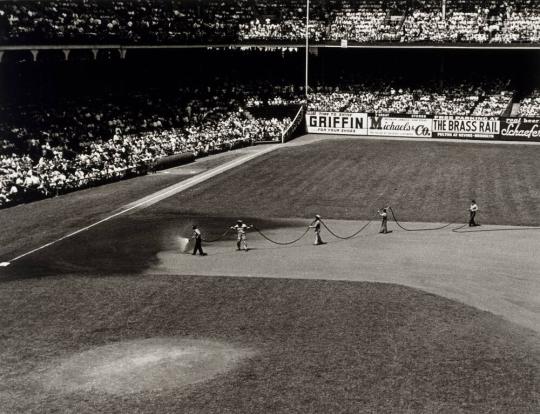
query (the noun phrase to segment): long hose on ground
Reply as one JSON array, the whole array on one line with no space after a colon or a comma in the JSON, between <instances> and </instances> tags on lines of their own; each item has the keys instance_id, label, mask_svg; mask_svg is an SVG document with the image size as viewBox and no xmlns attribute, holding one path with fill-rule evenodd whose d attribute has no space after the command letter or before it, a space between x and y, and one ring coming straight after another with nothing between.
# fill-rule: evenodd
<instances>
[{"instance_id":1,"label":"long hose on ground","mask_svg":"<svg viewBox=\"0 0 540 414\"><path fill-rule=\"evenodd\" d=\"M464 231L459 231L468 225L466 224L464 224L460 226L452 229L452 232L457 233L464 233Z\"/></svg>"},{"instance_id":2,"label":"long hose on ground","mask_svg":"<svg viewBox=\"0 0 540 414\"><path fill-rule=\"evenodd\" d=\"M344 237L337 234L333 231L330 228L325 222L321 220L322 225L326 228L329 233L335 237L342 240L347 240L351 239L355 237L359 234L366 228L370 225L369 224L374 220L370 220L357 231L351 235L349 236Z\"/></svg>"},{"instance_id":3,"label":"long hose on ground","mask_svg":"<svg viewBox=\"0 0 540 414\"><path fill-rule=\"evenodd\" d=\"M263 238L272 243L278 245L283 245L281 246L289 245L293 244L301 240L309 231L309 227L307 227L303 234L299 237L291 241L285 242L280 242L272 239L267 236L260 230L257 227L253 226L253 229L259 233Z\"/></svg>"},{"instance_id":4,"label":"long hose on ground","mask_svg":"<svg viewBox=\"0 0 540 414\"><path fill-rule=\"evenodd\" d=\"M216 239L212 239L208 240L209 239L204 239L202 240L206 243L213 243L221 240L225 238L228 233L229 233L231 229L227 229L224 233L217 238Z\"/></svg>"},{"instance_id":5,"label":"long hose on ground","mask_svg":"<svg viewBox=\"0 0 540 414\"><path fill-rule=\"evenodd\" d=\"M463 230L462 229L468 225L466 224L463 225L454 229L452 229L452 232L460 234L474 233L487 232L516 231L539 230L540 230L540 227L523 227L507 228L485 229Z\"/></svg>"},{"instance_id":6,"label":"long hose on ground","mask_svg":"<svg viewBox=\"0 0 540 414\"><path fill-rule=\"evenodd\" d=\"M405 231L409 232L430 231L441 230L446 228L455 223L451 222L442 226L430 228L410 229L407 228L402 225L397 218L392 208L388 207L392 215L392 217L398 227Z\"/></svg>"},{"instance_id":7,"label":"long hose on ground","mask_svg":"<svg viewBox=\"0 0 540 414\"><path fill-rule=\"evenodd\" d=\"M467 233L480 232L505 231L540 230L540 227L528 227L505 229L493 229L471 230L463 230L468 224L464 224L450 230L453 232L462 234ZM442 230L456 223L452 222L441 226L427 228L411 229L406 227L401 224L392 208L388 207L394 221L399 228L407 232L417 232ZM278 245L285 246L295 244L306 236L310 229L309 225L300 236L290 241L283 242L275 240L269 237L262 231L255 226L251 227L256 231L265 239L269 242ZM359 229L359 230L348 236L341 236L333 231L322 219L321 223L330 234L335 237L342 240L348 240L357 236L369 226L373 220L370 220ZM204 239L203 241L207 243L211 243L219 241L225 238L231 230L229 227L222 235L215 239Z\"/></svg>"}]
</instances>

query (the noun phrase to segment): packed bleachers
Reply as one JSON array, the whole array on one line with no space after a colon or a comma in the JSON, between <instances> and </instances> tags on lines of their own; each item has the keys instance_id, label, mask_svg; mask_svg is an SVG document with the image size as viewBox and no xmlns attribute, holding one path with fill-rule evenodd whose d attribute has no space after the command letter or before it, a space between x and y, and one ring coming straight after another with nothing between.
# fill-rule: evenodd
<instances>
[{"instance_id":1,"label":"packed bleachers","mask_svg":"<svg viewBox=\"0 0 540 414\"><path fill-rule=\"evenodd\" d=\"M53 0L45 1L23 0L6 0L0 2L0 42L5 44L104 43L138 44L248 42L258 41L299 42L305 37L305 1L249 0L183 0L111 0ZM536 0L501 1L497 0L447 0L444 14L439 1L340 0L311 0L309 33L312 42L328 42L346 39L352 42L432 42L499 43L506 44L515 42L536 43L540 41L540 3Z\"/></svg>"},{"instance_id":2,"label":"packed bleachers","mask_svg":"<svg viewBox=\"0 0 540 414\"><path fill-rule=\"evenodd\" d=\"M504 16L504 24L501 24L500 29L495 32L491 39L491 43L498 43L529 42L536 43L540 42L540 9L536 3L537 7L533 8L520 7L518 8L508 8Z\"/></svg>"},{"instance_id":3,"label":"packed bleachers","mask_svg":"<svg viewBox=\"0 0 540 414\"><path fill-rule=\"evenodd\" d=\"M507 88L507 83L498 80L490 82L479 83L475 82L455 82L443 87L430 83L414 86L401 86L399 81L386 83L380 81L349 86L345 88L325 87L317 87L310 96L307 109L315 111L356 112L380 112L397 114L438 115L473 115L500 116L508 107L512 99L512 94Z\"/></svg>"},{"instance_id":4,"label":"packed bleachers","mask_svg":"<svg viewBox=\"0 0 540 414\"><path fill-rule=\"evenodd\" d=\"M254 18L247 23L239 24L238 40L243 41L297 41L302 40L305 36L305 22L300 16L283 19L267 17ZM310 22L309 32L309 36L312 41L319 42L325 40L325 22L320 20L315 19Z\"/></svg>"},{"instance_id":5,"label":"packed bleachers","mask_svg":"<svg viewBox=\"0 0 540 414\"><path fill-rule=\"evenodd\" d=\"M305 103L304 90L283 79L290 74L298 85L303 70L281 70L279 74L270 72L281 63L274 59L271 64L258 63L252 69L255 74L265 65L265 72L250 85L229 83L219 87L198 83L198 87L175 87L175 93L142 93L136 85L145 78L160 77L159 69L132 77L123 90L137 90L133 95L104 96L52 105L10 104L0 110L0 206L35 197L48 196L146 171L161 157L191 152L199 156L259 141L276 141L290 121L278 108ZM0 0L0 43L14 44L115 43L140 44L243 42L299 42L305 34L305 1L281 2L274 0L138 0L70 0L30 1ZM312 42L368 42L503 43L540 41L540 1L519 0L515 2L448 0L444 13L437 1L340 0L311 0L309 33ZM313 64L308 110L431 115L469 115L500 116L511 107L513 92L506 82L425 80L434 73L444 76L444 59L435 53L406 75L417 80L400 81L397 68L387 77L378 71L394 64L388 57L381 63L373 53L365 60L333 66L331 50L341 52L338 48L321 48L310 57ZM67 63L62 61L62 73L67 73L70 82L54 81L65 89L83 82L85 59L75 54ZM197 68L213 65L221 56L206 56L202 53L186 61L193 69L182 72L192 77L181 81L184 86L197 77ZM540 94L537 92L521 101L520 116L540 116ZM106 71L110 59L103 59L91 67L103 70L103 91L115 83ZM252 68L246 58L241 64L228 64L238 80ZM283 57L288 53L279 50L283 68L300 67L298 56ZM355 79L337 81L343 69L359 68ZM44 77L31 88L20 81L29 97L48 82ZM3 62L12 70L11 80L19 62L16 56ZM29 64L47 66L48 52L40 53L44 61ZM281 115L273 117L261 116L263 108ZM149 55L134 54L136 62L145 62ZM24 94L11 88L15 101ZM169 79L184 76L169 70ZM369 80L372 71L378 81ZM499 63L490 58L491 67ZM449 62L450 71L457 69Z\"/></svg>"},{"instance_id":6,"label":"packed bleachers","mask_svg":"<svg viewBox=\"0 0 540 414\"><path fill-rule=\"evenodd\" d=\"M499 116L503 115L508 108L511 101L511 93L508 91L501 91L497 93L493 93L484 97L484 99L479 102L474 109L471 114L477 116Z\"/></svg>"},{"instance_id":7,"label":"packed bleachers","mask_svg":"<svg viewBox=\"0 0 540 414\"><path fill-rule=\"evenodd\" d=\"M337 11L330 23L329 32L330 33L329 40L336 40L345 39L358 42L368 42L376 40L380 32L379 29L385 19L386 13L382 3L373 3L367 2L354 7L348 4L342 9Z\"/></svg>"},{"instance_id":8,"label":"packed bleachers","mask_svg":"<svg viewBox=\"0 0 540 414\"><path fill-rule=\"evenodd\" d=\"M277 141L281 139L281 132L292 122L290 118L258 118L245 111L247 90L235 87L225 90L208 88L204 90L180 89L176 95L168 98L143 94L120 100L111 97L84 105L79 102L74 102L55 108L2 108L0 127L0 207L23 201L49 196L135 174L145 173L157 159L170 155L189 153L199 156L250 144L256 141Z\"/></svg>"},{"instance_id":9,"label":"packed bleachers","mask_svg":"<svg viewBox=\"0 0 540 414\"><path fill-rule=\"evenodd\" d=\"M536 90L521 101L519 111L519 115L522 116L536 117L540 117L540 90Z\"/></svg>"}]
</instances>

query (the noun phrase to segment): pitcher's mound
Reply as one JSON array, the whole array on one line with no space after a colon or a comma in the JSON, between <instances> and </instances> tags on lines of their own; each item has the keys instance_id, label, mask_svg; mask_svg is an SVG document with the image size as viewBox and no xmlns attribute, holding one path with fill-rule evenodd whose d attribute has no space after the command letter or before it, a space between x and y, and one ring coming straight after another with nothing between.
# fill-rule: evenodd
<instances>
[{"instance_id":1,"label":"pitcher's mound","mask_svg":"<svg viewBox=\"0 0 540 414\"><path fill-rule=\"evenodd\" d=\"M42 379L44 387L64 392L89 391L97 391L118 394L177 388L208 380L233 368L243 359L254 353L250 350L242 349L230 344L207 340L168 338L153 338L142 340L121 342L100 347L71 356L49 370Z\"/></svg>"}]
</instances>

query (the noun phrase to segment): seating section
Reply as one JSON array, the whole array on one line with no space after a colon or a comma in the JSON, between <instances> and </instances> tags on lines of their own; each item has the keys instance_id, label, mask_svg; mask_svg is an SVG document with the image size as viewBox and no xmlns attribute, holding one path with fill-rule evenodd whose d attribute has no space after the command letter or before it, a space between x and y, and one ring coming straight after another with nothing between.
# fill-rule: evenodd
<instances>
[{"instance_id":1,"label":"seating section","mask_svg":"<svg viewBox=\"0 0 540 414\"><path fill-rule=\"evenodd\" d=\"M292 121L289 116L254 116L249 111L245 96L261 96L256 89L252 93L237 87L228 90L207 88L204 92L187 88L180 90L174 98L166 98L144 94L121 99L94 100L91 105L75 101L59 107L23 107L1 108L0 114L0 207L29 199L56 195L63 192L122 178L131 174L145 173L160 158L170 155L190 153L200 156L262 141L279 141L282 133ZM289 88L280 100L272 103L283 106L289 98L291 104L302 102Z\"/></svg>"},{"instance_id":2,"label":"seating section","mask_svg":"<svg viewBox=\"0 0 540 414\"><path fill-rule=\"evenodd\" d=\"M314 111L359 112L380 112L397 114L450 115L469 115L500 116L510 106L512 99L512 94L507 88L506 82L497 81L476 83L470 82L457 82L441 87L434 84L403 86L395 83L375 82L366 84L351 86L345 89L326 87L317 88L310 96L308 109Z\"/></svg>"},{"instance_id":3,"label":"seating section","mask_svg":"<svg viewBox=\"0 0 540 414\"><path fill-rule=\"evenodd\" d=\"M520 106L519 115L522 116L536 117L540 117L540 90L536 90L521 101Z\"/></svg>"},{"instance_id":4,"label":"seating section","mask_svg":"<svg viewBox=\"0 0 540 414\"><path fill-rule=\"evenodd\" d=\"M5 0L0 3L0 42L7 44L69 44L88 43L165 44L243 42L298 42L305 38L306 1L248 0L107 0ZM444 14L440 1L372 0L310 0L310 37L312 42L331 42L346 39L352 42L376 42L493 43L498 44L521 43L538 43L540 39L540 2L536 0L518 0L507 2L496 0L447 0Z\"/></svg>"}]
</instances>

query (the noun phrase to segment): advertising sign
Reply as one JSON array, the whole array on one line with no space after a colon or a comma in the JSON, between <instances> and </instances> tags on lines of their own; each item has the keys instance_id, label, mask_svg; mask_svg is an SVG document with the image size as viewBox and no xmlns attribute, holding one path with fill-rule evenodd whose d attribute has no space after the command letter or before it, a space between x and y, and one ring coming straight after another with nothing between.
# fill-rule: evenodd
<instances>
[{"instance_id":1,"label":"advertising sign","mask_svg":"<svg viewBox=\"0 0 540 414\"><path fill-rule=\"evenodd\" d=\"M457 116L436 116L433 120L433 137L465 138L488 138L492 139L497 137L500 132L500 121L498 117Z\"/></svg>"},{"instance_id":2,"label":"advertising sign","mask_svg":"<svg viewBox=\"0 0 540 414\"><path fill-rule=\"evenodd\" d=\"M306 124L308 133L323 133L332 134L355 135L367 135L368 122L366 113L361 113L322 112L308 112L306 115Z\"/></svg>"},{"instance_id":3,"label":"advertising sign","mask_svg":"<svg viewBox=\"0 0 540 414\"><path fill-rule=\"evenodd\" d=\"M432 119L424 117L405 116L395 115L397 116L374 114L369 116L368 131L368 135L407 137L432 137Z\"/></svg>"},{"instance_id":4,"label":"advertising sign","mask_svg":"<svg viewBox=\"0 0 540 414\"><path fill-rule=\"evenodd\" d=\"M501 129L500 133L501 139L510 140L521 140L540 141L540 118L533 118L522 117L518 118L501 118Z\"/></svg>"},{"instance_id":5,"label":"advertising sign","mask_svg":"<svg viewBox=\"0 0 540 414\"><path fill-rule=\"evenodd\" d=\"M495 139L509 140L540 141L540 118L524 117L505 117L459 116L437 116L433 117L384 114L349 113L335 112L306 112L306 119L307 133L319 133L363 136L368 135L373 136L443 138Z\"/></svg>"}]
</instances>

